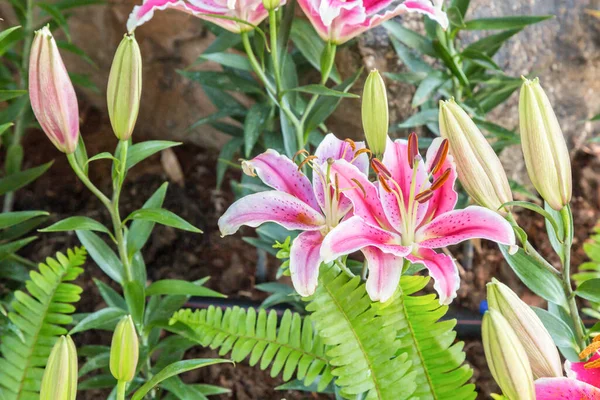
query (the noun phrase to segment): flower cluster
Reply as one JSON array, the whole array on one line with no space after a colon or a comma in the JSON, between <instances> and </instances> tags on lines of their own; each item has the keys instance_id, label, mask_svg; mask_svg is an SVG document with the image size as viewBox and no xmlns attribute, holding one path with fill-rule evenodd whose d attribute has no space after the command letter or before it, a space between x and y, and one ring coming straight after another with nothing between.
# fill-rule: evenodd
<instances>
[{"instance_id":1,"label":"flower cluster","mask_svg":"<svg viewBox=\"0 0 600 400\"><path fill-rule=\"evenodd\" d=\"M303 296L311 295L317 286L319 265L323 262L337 262L342 256L360 251L364 254L369 270L367 290L372 300L384 302L392 296L398 285L405 261L426 267L433 278L441 303L448 304L455 297L459 284L458 270L452 257L433 250L474 238L483 238L511 246L515 244L513 229L499 214L479 206L471 206L461 210L454 210L458 196L454 188L456 172L452 157L448 152L448 140L436 139L430 147L424 160L419 154L417 137L413 134L409 140L398 140L387 144L382 161L372 158L371 165L377 176L377 183L370 182L367 171L367 155L363 144L342 141L329 134L318 148L314 156L308 156L302 163L312 165L314 178L312 184L291 159L270 150L244 163L244 172L256 175L275 190L249 195L235 202L219 220L219 226L223 235L233 234L243 225L255 227L266 222L275 222L288 229L303 230L291 247L290 269L295 288Z\"/></svg>"},{"instance_id":2,"label":"flower cluster","mask_svg":"<svg viewBox=\"0 0 600 400\"><path fill-rule=\"evenodd\" d=\"M445 29L448 25L448 18L442 10L442 0L437 0L433 3L429 0L408 0L398 5L392 5L393 0L297 0L300 6L320 36L325 40L337 44L341 44L378 25L395 16L408 12L415 12L427 15L438 22ZM268 16L268 11L262 0L144 0L143 4L135 7L132 12L127 23L127 27L130 32L151 19L156 10L174 9L182 11L219 25L226 29L237 33L251 30ZM279 5L286 4L284 0ZM270 7L272 2L267 2Z\"/></svg>"}]
</instances>

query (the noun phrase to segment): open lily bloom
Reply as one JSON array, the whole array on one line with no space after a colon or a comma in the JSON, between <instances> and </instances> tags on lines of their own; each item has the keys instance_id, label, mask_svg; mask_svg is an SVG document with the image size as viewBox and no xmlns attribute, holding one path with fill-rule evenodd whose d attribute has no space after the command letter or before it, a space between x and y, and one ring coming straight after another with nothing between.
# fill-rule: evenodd
<instances>
[{"instance_id":1,"label":"open lily bloom","mask_svg":"<svg viewBox=\"0 0 600 400\"><path fill-rule=\"evenodd\" d=\"M372 300L386 301L393 295L399 283L404 257L412 263L423 264L435 281L434 287L439 294L440 303L449 304L456 295L460 283L456 264L450 256L435 252L434 249L456 244L468 239L482 238L511 246L515 246L515 236L510 224L495 212L478 206L471 206L461 210L454 210L458 196L454 188L457 177L452 157L448 153L448 142L438 137L427 151L427 161L423 161L419 153L414 133L409 141L401 140L388 143L382 162L376 159L372 161L373 168L379 177L379 187L368 181L356 167L342 160L331 165L331 174L343 189L352 187L354 182L359 182L362 188L342 191L354 204L354 216L346 220L333 229L323 242L321 254L326 263L341 256L360 250L364 253L369 269L367 290Z\"/></svg>"},{"instance_id":2,"label":"open lily bloom","mask_svg":"<svg viewBox=\"0 0 600 400\"><path fill-rule=\"evenodd\" d=\"M135 6L129 17L127 24L128 31L131 32L137 27L152 19L156 10L174 9L188 13L195 16L212 22L230 31L237 33L244 31L249 31L253 29L252 25L256 25L263 21L268 15L268 11L264 8L262 0L144 0L142 5ZM215 17L208 16L207 14L238 19L247 23ZM285 5L285 0L280 3Z\"/></svg>"},{"instance_id":3,"label":"open lily bloom","mask_svg":"<svg viewBox=\"0 0 600 400\"><path fill-rule=\"evenodd\" d=\"M243 163L244 172L252 176L257 175L265 184L276 190L248 195L237 201L225 212L218 222L222 235L234 234L243 225L256 227L266 222L274 222L287 229L304 231L294 241L290 250L290 272L295 289L301 296L308 296L314 293L318 282L319 267L322 261L320 250L323 239L352 209L352 203L338 191L333 189L334 185L327 178L327 169L333 160L343 159L364 175L368 169L368 157L366 153L359 151L365 147L364 143L344 142L329 133L321 143L313 156L308 156L302 163L312 165L314 178L312 183L293 161L271 149L249 161Z\"/></svg>"},{"instance_id":4,"label":"open lily bloom","mask_svg":"<svg viewBox=\"0 0 600 400\"><path fill-rule=\"evenodd\" d=\"M564 366L567 377L555 378L543 378L535 381L536 397L539 400L561 399L574 400L600 400L600 356L597 352L600 347L600 340L595 340L592 344L581 353L582 358L594 354L588 361L582 362L572 362L566 361Z\"/></svg>"},{"instance_id":5,"label":"open lily bloom","mask_svg":"<svg viewBox=\"0 0 600 400\"><path fill-rule=\"evenodd\" d=\"M448 26L448 17L442 9L442 0L437 0L433 3L429 0L407 0L400 4L391 5L395 0L298 0L299 4L320 36L326 41L330 41L337 44L341 44L382 23L398 15L408 12L415 12L427 15L439 23L445 30Z\"/></svg>"}]
</instances>

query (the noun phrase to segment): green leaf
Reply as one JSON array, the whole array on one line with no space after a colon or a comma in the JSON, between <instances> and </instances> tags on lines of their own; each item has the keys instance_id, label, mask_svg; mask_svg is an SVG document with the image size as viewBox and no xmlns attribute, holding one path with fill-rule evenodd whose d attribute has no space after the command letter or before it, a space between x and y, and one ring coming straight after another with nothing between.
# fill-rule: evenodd
<instances>
[{"instance_id":1,"label":"green leaf","mask_svg":"<svg viewBox=\"0 0 600 400\"><path fill-rule=\"evenodd\" d=\"M291 39L294 45L304 57L316 70L321 71L321 57L326 45L309 22L298 18L294 18L291 30ZM335 66L334 66L332 70L330 78L338 85L342 80Z\"/></svg>"},{"instance_id":2,"label":"green leaf","mask_svg":"<svg viewBox=\"0 0 600 400\"><path fill-rule=\"evenodd\" d=\"M352 93L343 92L331 89L323 85L319 84L308 84L310 85L300 86L289 90L294 91L316 95L327 96L339 97L344 98L361 98L357 95Z\"/></svg>"},{"instance_id":3,"label":"green leaf","mask_svg":"<svg viewBox=\"0 0 600 400\"><path fill-rule=\"evenodd\" d=\"M14 27L8 28L0 32L0 44L12 33L20 29L22 27L20 26L16 26Z\"/></svg>"},{"instance_id":4,"label":"green leaf","mask_svg":"<svg viewBox=\"0 0 600 400\"><path fill-rule=\"evenodd\" d=\"M108 307L92 313L88 315L72 328L69 334L72 335L78 332L83 332L89 330L112 326L117 324L123 316L127 315L126 311L120 308Z\"/></svg>"},{"instance_id":5,"label":"green leaf","mask_svg":"<svg viewBox=\"0 0 600 400\"><path fill-rule=\"evenodd\" d=\"M91 218L83 216L75 216L73 217L69 217L65 219L55 223L50 226L40 230L40 232L56 232L73 231L77 230L82 231L91 231L102 232L111 235L111 232L104 225L97 221Z\"/></svg>"},{"instance_id":6,"label":"green leaf","mask_svg":"<svg viewBox=\"0 0 600 400\"><path fill-rule=\"evenodd\" d=\"M318 99L306 120L305 129L305 133L308 133L315 129L329 117L335 110L341 102L341 98L335 97L322 97ZM350 77L332 89L343 92L348 92L362 73L363 69L361 68Z\"/></svg>"},{"instance_id":7,"label":"green leaf","mask_svg":"<svg viewBox=\"0 0 600 400\"><path fill-rule=\"evenodd\" d=\"M168 279L154 282L146 289L146 296L161 295L182 295L189 296L212 297L224 298L228 297L224 295L195 283L181 280Z\"/></svg>"},{"instance_id":8,"label":"green leaf","mask_svg":"<svg viewBox=\"0 0 600 400\"><path fill-rule=\"evenodd\" d=\"M72 43L66 41L58 40L57 39L56 43L59 48L70 52L78 56L83 60L93 67L98 69L98 65L79 47Z\"/></svg>"},{"instance_id":9,"label":"green leaf","mask_svg":"<svg viewBox=\"0 0 600 400\"><path fill-rule=\"evenodd\" d=\"M103 271L113 280L120 284L124 283L123 274L123 267L119 259L111 248L97 235L90 231L80 230L76 230L76 234L82 244L86 249L90 256Z\"/></svg>"},{"instance_id":10,"label":"green leaf","mask_svg":"<svg viewBox=\"0 0 600 400\"><path fill-rule=\"evenodd\" d=\"M21 223L36 217L49 215L49 213L42 211L23 211L19 212L9 212L0 214L0 229L4 229Z\"/></svg>"},{"instance_id":11,"label":"green leaf","mask_svg":"<svg viewBox=\"0 0 600 400\"><path fill-rule=\"evenodd\" d=\"M94 282L99 290L101 296L109 307L115 308L119 308L123 310L127 310L127 305L123 297L113 289L109 286L103 282L93 277Z\"/></svg>"},{"instance_id":12,"label":"green leaf","mask_svg":"<svg viewBox=\"0 0 600 400\"><path fill-rule=\"evenodd\" d=\"M592 279L584 282L577 288L576 293L579 297L586 299L590 301L600 303L600 279Z\"/></svg>"},{"instance_id":13,"label":"green leaf","mask_svg":"<svg viewBox=\"0 0 600 400\"><path fill-rule=\"evenodd\" d=\"M403 44L398 40L391 36L391 41L394 48L399 58L406 67L413 73L419 73L427 75L435 70L421 58L414 54L415 52L411 50Z\"/></svg>"},{"instance_id":14,"label":"green leaf","mask_svg":"<svg viewBox=\"0 0 600 400\"><path fill-rule=\"evenodd\" d=\"M167 210L160 208L142 208L131 213L124 221L133 220L142 220L157 223L186 231L197 233L202 233L202 231L175 214Z\"/></svg>"},{"instance_id":15,"label":"green leaf","mask_svg":"<svg viewBox=\"0 0 600 400\"><path fill-rule=\"evenodd\" d=\"M231 361L220 359L192 359L190 360L185 360L176 362L168 366L156 374L134 393L132 400L142 400L149 391L163 381L169 378L185 372L204 367L221 363L227 363Z\"/></svg>"},{"instance_id":16,"label":"green leaf","mask_svg":"<svg viewBox=\"0 0 600 400\"><path fill-rule=\"evenodd\" d=\"M248 56L233 53L223 52L213 52L207 53L201 55L198 60L215 62L224 66L237 69L248 71L252 71L252 67L247 57Z\"/></svg>"},{"instance_id":17,"label":"green leaf","mask_svg":"<svg viewBox=\"0 0 600 400\"><path fill-rule=\"evenodd\" d=\"M8 123L0 124L0 136L4 134L7 129L15 125L11 122Z\"/></svg>"},{"instance_id":18,"label":"green leaf","mask_svg":"<svg viewBox=\"0 0 600 400\"><path fill-rule=\"evenodd\" d=\"M52 166L53 162L52 161L45 164L10 175L0 180L0 195L3 195L9 192L15 191L25 186L35 180L48 170Z\"/></svg>"},{"instance_id":19,"label":"green leaf","mask_svg":"<svg viewBox=\"0 0 600 400\"><path fill-rule=\"evenodd\" d=\"M11 100L18 97L28 94L27 90L0 90L0 102Z\"/></svg>"},{"instance_id":20,"label":"green leaf","mask_svg":"<svg viewBox=\"0 0 600 400\"><path fill-rule=\"evenodd\" d=\"M100 90L96 84L90 79L90 75L86 74L81 74L69 72L69 76L71 80L74 85L82 88L90 90L97 94L100 94Z\"/></svg>"},{"instance_id":21,"label":"green leaf","mask_svg":"<svg viewBox=\"0 0 600 400\"><path fill-rule=\"evenodd\" d=\"M397 81L406 83L417 86L420 82L428 76L428 74L423 72L414 72L394 73L384 72L384 75L389 79Z\"/></svg>"},{"instance_id":22,"label":"green leaf","mask_svg":"<svg viewBox=\"0 0 600 400\"><path fill-rule=\"evenodd\" d=\"M439 116L439 111L436 107L435 109L430 109L418 112L407 119L403 122L394 126L391 130L392 132L396 131L400 129L416 127L425 125L429 123L437 123Z\"/></svg>"},{"instance_id":23,"label":"green leaf","mask_svg":"<svg viewBox=\"0 0 600 400\"><path fill-rule=\"evenodd\" d=\"M119 162L111 153L107 152L104 152L97 154L87 160L87 164L88 164L94 161L100 160L104 160L106 159L111 160L114 162Z\"/></svg>"},{"instance_id":24,"label":"green leaf","mask_svg":"<svg viewBox=\"0 0 600 400\"><path fill-rule=\"evenodd\" d=\"M236 153L239 151L244 142L243 138L234 137L222 147L219 156L216 170L217 182L217 189L221 188L227 167L233 163L231 161Z\"/></svg>"},{"instance_id":25,"label":"green leaf","mask_svg":"<svg viewBox=\"0 0 600 400\"><path fill-rule=\"evenodd\" d=\"M428 55L433 57L437 57L431 40L405 27L399 23L392 21L386 21L383 25L390 34L405 45L423 54Z\"/></svg>"},{"instance_id":26,"label":"green leaf","mask_svg":"<svg viewBox=\"0 0 600 400\"><path fill-rule=\"evenodd\" d=\"M463 87L469 90L470 84L468 79L461 67L457 63L455 58L451 55L446 47L440 42L436 40L433 42L433 46L438 57L443 61L446 66L459 81Z\"/></svg>"},{"instance_id":27,"label":"green leaf","mask_svg":"<svg viewBox=\"0 0 600 400\"><path fill-rule=\"evenodd\" d=\"M599 114L595 116L590 119L590 121L596 121L600 120L600 114Z\"/></svg>"},{"instance_id":28,"label":"green leaf","mask_svg":"<svg viewBox=\"0 0 600 400\"><path fill-rule=\"evenodd\" d=\"M140 162L153 155L161 151L173 147L178 146L182 143L177 142L167 141L162 141L159 140L155 141L148 141L135 144L129 148L127 155L127 168L128 170Z\"/></svg>"},{"instance_id":29,"label":"green leaf","mask_svg":"<svg viewBox=\"0 0 600 400\"><path fill-rule=\"evenodd\" d=\"M520 32L522 28L520 29L514 29L505 31L495 34L487 36L477 41L472 43L463 50L467 52L476 51L481 52L485 54L490 57L496 54L505 42L512 37Z\"/></svg>"},{"instance_id":30,"label":"green leaf","mask_svg":"<svg viewBox=\"0 0 600 400\"><path fill-rule=\"evenodd\" d=\"M151 234L155 224L154 222L143 220L134 220L130 226L127 236L127 246L128 256L131 257L137 252L141 250L147 242ZM162 207L168 187L168 183L163 183L143 205L141 209L157 209Z\"/></svg>"},{"instance_id":31,"label":"green leaf","mask_svg":"<svg viewBox=\"0 0 600 400\"><path fill-rule=\"evenodd\" d=\"M576 342L574 334L569 326L559 318L547 311L537 307L532 307L532 308L550 334L557 347L574 347Z\"/></svg>"},{"instance_id":32,"label":"green leaf","mask_svg":"<svg viewBox=\"0 0 600 400\"><path fill-rule=\"evenodd\" d=\"M36 237L30 237L7 243L0 245L0 261L6 258L32 242L38 238Z\"/></svg>"},{"instance_id":33,"label":"green leaf","mask_svg":"<svg viewBox=\"0 0 600 400\"><path fill-rule=\"evenodd\" d=\"M536 204L524 201L511 201L501 205L500 209L504 208L504 209L508 211L508 207L514 206L524 208L535 212L545 218L546 221L551 224L554 230L557 235L559 234L559 227L553 215L543 208Z\"/></svg>"},{"instance_id":34,"label":"green leaf","mask_svg":"<svg viewBox=\"0 0 600 400\"><path fill-rule=\"evenodd\" d=\"M491 70L499 71L501 72L502 70L495 62L491 57L484 53L473 49L466 49L460 54L464 59L469 60L481 67Z\"/></svg>"},{"instance_id":35,"label":"green leaf","mask_svg":"<svg viewBox=\"0 0 600 400\"><path fill-rule=\"evenodd\" d=\"M250 157L253 148L263 132L264 129L271 111L271 106L267 103L256 103L249 110L244 123L244 151L246 157Z\"/></svg>"},{"instance_id":36,"label":"green leaf","mask_svg":"<svg viewBox=\"0 0 600 400\"><path fill-rule=\"evenodd\" d=\"M483 18L466 21L464 29L469 30L504 30L521 29L529 25L538 23L555 17L552 15L545 15L543 16L514 16L491 18Z\"/></svg>"},{"instance_id":37,"label":"green leaf","mask_svg":"<svg viewBox=\"0 0 600 400\"><path fill-rule=\"evenodd\" d=\"M424 103L429 100L434 93L434 92L448 79L440 74L431 74L421 81L417 88L412 100L412 107L416 108L420 106Z\"/></svg>"},{"instance_id":38,"label":"green leaf","mask_svg":"<svg viewBox=\"0 0 600 400\"><path fill-rule=\"evenodd\" d=\"M565 305L566 301L562 284L559 278L539 264L539 262L532 257L526 254L524 250L519 248L518 252L512 255L508 251L508 246L500 245L499 246L505 259L522 282L531 290L536 294L548 301L552 302L559 305Z\"/></svg>"},{"instance_id":39,"label":"green leaf","mask_svg":"<svg viewBox=\"0 0 600 400\"><path fill-rule=\"evenodd\" d=\"M262 89L256 82L231 73L214 71L192 71L178 70L177 72L184 77L205 86L215 88L224 91L229 91L247 93L261 95L265 95Z\"/></svg>"},{"instance_id":40,"label":"green leaf","mask_svg":"<svg viewBox=\"0 0 600 400\"><path fill-rule=\"evenodd\" d=\"M450 4L450 8L456 7L461 13L463 19L466 15L470 5L470 0L452 0Z\"/></svg>"},{"instance_id":41,"label":"green leaf","mask_svg":"<svg viewBox=\"0 0 600 400\"><path fill-rule=\"evenodd\" d=\"M71 38L68 24L66 19L59 8L52 4L40 2L35 4L40 8L52 18L62 30L67 38L69 42L71 42Z\"/></svg>"},{"instance_id":42,"label":"green leaf","mask_svg":"<svg viewBox=\"0 0 600 400\"><path fill-rule=\"evenodd\" d=\"M129 312L132 317L134 322L139 325L144 323L143 322L145 303L145 297L146 297L144 284L136 280L126 282L123 288L124 294L125 299L128 307Z\"/></svg>"},{"instance_id":43,"label":"green leaf","mask_svg":"<svg viewBox=\"0 0 600 400\"><path fill-rule=\"evenodd\" d=\"M545 221L546 229L551 245L556 252L564 263L564 252L565 248L564 243L565 239L568 239L565 236L565 229L563 220L560 212L553 209L544 201L544 208L547 213L552 216L555 222L556 222L557 228L552 225L548 220Z\"/></svg>"}]
</instances>

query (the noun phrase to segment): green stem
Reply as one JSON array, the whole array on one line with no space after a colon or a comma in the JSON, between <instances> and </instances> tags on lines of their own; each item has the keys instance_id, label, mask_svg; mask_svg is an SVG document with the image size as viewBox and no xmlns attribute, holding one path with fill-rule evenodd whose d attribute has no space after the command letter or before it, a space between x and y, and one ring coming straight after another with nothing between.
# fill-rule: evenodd
<instances>
[{"instance_id":1,"label":"green stem","mask_svg":"<svg viewBox=\"0 0 600 400\"><path fill-rule=\"evenodd\" d=\"M277 38L277 16L275 10L269 10L269 19L270 35L271 53L274 73L275 77L276 85L278 96L282 89L281 80L281 74L279 60Z\"/></svg>"},{"instance_id":2,"label":"green stem","mask_svg":"<svg viewBox=\"0 0 600 400\"><path fill-rule=\"evenodd\" d=\"M29 63L29 59L33 38L33 29L34 25L33 16L33 0L26 0L26 11L24 29L23 49L20 70L20 89L27 90L28 86ZM10 146L19 146L25 130L27 122L25 118L29 107L25 106L19 113L15 122L14 134L13 135ZM12 210L14 202L14 192L8 192L4 199L3 212L9 212ZM17 170L21 169L20 162Z\"/></svg>"},{"instance_id":3,"label":"green stem","mask_svg":"<svg viewBox=\"0 0 600 400\"><path fill-rule=\"evenodd\" d=\"M118 178L114 190L113 197L109 211L110 211L113 227L118 248L119 256L123 265L127 281L133 280L133 277L131 263L127 253L127 249L126 240L124 234L124 229L119 209L119 203L122 186L126 175L126 166L128 146L128 141L123 139L120 143L121 147L119 163Z\"/></svg>"},{"instance_id":4,"label":"green stem","mask_svg":"<svg viewBox=\"0 0 600 400\"><path fill-rule=\"evenodd\" d=\"M572 288L570 272L571 268L571 252L572 242L571 238L572 234L571 229L572 216L568 205L561 210L561 215L565 233L563 242L563 251L564 255L562 275L565 294L567 298L570 316L573 322L577 342L580 351L586 347L585 338L585 334L583 330L583 325L579 313L574 293Z\"/></svg>"},{"instance_id":5,"label":"green stem","mask_svg":"<svg viewBox=\"0 0 600 400\"><path fill-rule=\"evenodd\" d=\"M125 395L127 384L127 382L123 381L118 381L117 386L117 392L116 399L119 400L125 400Z\"/></svg>"},{"instance_id":6,"label":"green stem","mask_svg":"<svg viewBox=\"0 0 600 400\"><path fill-rule=\"evenodd\" d=\"M239 35L241 35L243 45L248 57L250 63L254 71L258 76L265 86L267 90L271 97L276 96L276 90L268 79L263 69L257 59L253 51L252 46L250 42L248 32L243 32Z\"/></svg>"},{"instance_id":7,"label":"green stem","mask_svg":"<svg viewBox=\"0 0 600 400\"><path fill-rule=\"evenodd\" d=\"M107 209L111 210L111 201L92 183L76 161L74 153L70 153L72 154L67 154L67 158L73 170L78 177L87 188L100 200Z\"/></svg>"}]
</instances>

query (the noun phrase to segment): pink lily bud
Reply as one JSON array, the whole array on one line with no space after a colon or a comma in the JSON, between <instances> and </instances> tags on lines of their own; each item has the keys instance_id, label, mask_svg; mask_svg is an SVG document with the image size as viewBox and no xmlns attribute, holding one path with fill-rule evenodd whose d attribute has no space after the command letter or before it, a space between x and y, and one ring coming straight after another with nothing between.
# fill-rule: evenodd
<instances>
[{"instance_id":1,"label":"pink lily bud","mask_svg":"<svg viewBox=\"0 0 600 400\"><path fill-rule=\"evenodd\" d=\"M79 133L79 113L76 95L72 83L62 60L55 41L47 26L35 32L35 37L31 48L29 78L29 93L32 108L37 119L47 136L60 151L69 154L74 152L77 146Z\"/></svg>"}]
</instances>

